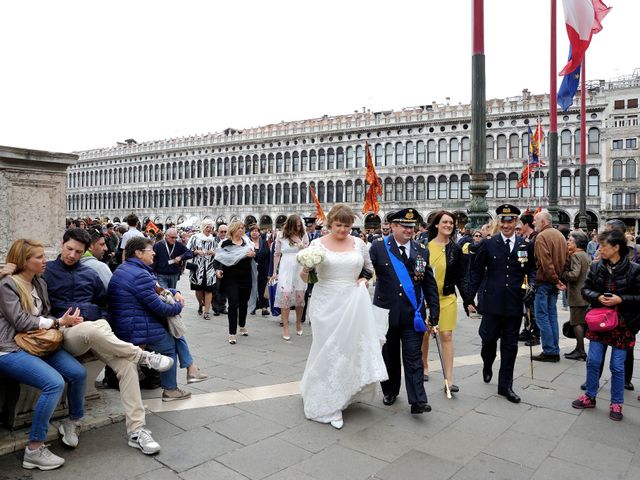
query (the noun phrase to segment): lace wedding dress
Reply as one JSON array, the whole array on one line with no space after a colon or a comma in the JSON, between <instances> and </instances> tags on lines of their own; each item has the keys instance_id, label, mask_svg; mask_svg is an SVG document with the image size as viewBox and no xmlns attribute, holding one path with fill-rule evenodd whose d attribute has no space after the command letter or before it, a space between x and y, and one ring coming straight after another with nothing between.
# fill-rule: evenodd
<instances>
[{"instance_id":1,"label":"lace wedding dress","mask_svg":"<svg viewBox=\"0 0 640 480\"><path fill-rule=\"evenodd\" d=\"M388 327L388 311L373 305L365 285L357 285L357 279L363 267L369 271L373 270L366 246L359 238L353 237L354 247L352 251L336 252L327 249L319 238L310 243L326 251L325 261L316 268L318 280L314 287L309 306L309 315L313 336L312 344L300 387L303 399L305 416L309 419L323 423L341 419L343 410L354 401L354 397L364 389L388 378L381 351Z\"/></svg>"}]
</instances>

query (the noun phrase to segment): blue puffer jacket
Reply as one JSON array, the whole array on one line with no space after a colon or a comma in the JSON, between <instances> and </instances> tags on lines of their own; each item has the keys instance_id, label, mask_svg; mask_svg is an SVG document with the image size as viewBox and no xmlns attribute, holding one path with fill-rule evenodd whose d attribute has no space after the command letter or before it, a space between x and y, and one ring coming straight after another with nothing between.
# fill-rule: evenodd
<instances>
[{"instance_id":1,"label":"blue puffer jacket","mask_svg":"<svg viewBox=\"0 0 640 480\"><path fill-rule=\"evenodd\" d=\"M94 321L100 319L108 319L106 308L107 297L104 285L95 271L79 262L71 266L65 265L58 255L57 259L48 262L43 277L47 284L48 292L51 305L51 314L61 318L68 308L80 308L80 313L85 321Z\"/></svg>"},{"instance_id":2,"label":"blue puffer jacket","mask_svg":"<svg viewBox=\"0 0 640 480\"><path fill-rule=\"evenodd\" d=\"M122 340L137 345L154 343L166 336L166 317L179 314L182 308L179 304L170 305L163 302L155 291L156 277L151 267L136 258L130 258L117 268L112 277L108 289L108 295L111 318L110 323L116 335Z\"/></svg>"}]
</instances>

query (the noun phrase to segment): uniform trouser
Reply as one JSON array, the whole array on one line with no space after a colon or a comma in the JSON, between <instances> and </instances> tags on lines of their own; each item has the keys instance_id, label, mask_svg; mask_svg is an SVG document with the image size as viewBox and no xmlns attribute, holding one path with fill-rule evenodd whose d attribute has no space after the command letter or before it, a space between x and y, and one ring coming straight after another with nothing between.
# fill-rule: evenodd
<instances>
[{"instance_id":1,"label":"uniform trouser","mask_svg":"<svg viewBox=\"0 0 640 480\"><path fill-rule=\"evenodd\" d=\"M121 399L125 412L127 433L132 433L145 425L145 411L141 397L138 375L137 366L143 351L130 343L124 342L115 336L107 320L97 320L84 322L64 330L64 349L73 355L78 356L92 350L97 357L115 371L119 379L120 393Z\"/></svg>"},{"instance_id":2,"label":"uniform trouser","mask_svg":"<svg viewBox=\"0 0 640 480\"><path fill-rule=\"evenodd\" d=\"M381 383L383 394L395 396L399 394L401 382L401 367L403 363L408 401L411 404L428 402L424 384L424 374L421 351L423 332L416 332L412 324L409 326L389 327L386 337L386 342L383 347L382 352L389 379Z\"/></svg>"},{"instance_id":3,"label":"uniform trouser","mask_svg":"<svg viewBox=\"0 0 640 480\"><path fill-rule=\"evenodd\" d=\"M494 362L496 355L498 338L500 341L500 347L501 361L499 373L498 386L504 388L512 388L514 367L517 355L519 331L522 319L519 315L513 317L488 314L484 314L479 329L479 334L482 341L481 356L486 367L490 367Z\"/></svg>"}]
</instances>

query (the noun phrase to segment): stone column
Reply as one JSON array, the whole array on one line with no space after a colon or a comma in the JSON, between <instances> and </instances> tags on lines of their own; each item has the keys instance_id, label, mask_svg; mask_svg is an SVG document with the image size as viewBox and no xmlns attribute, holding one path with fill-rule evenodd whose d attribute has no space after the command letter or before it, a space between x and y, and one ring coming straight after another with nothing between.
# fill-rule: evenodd
<instances>
[{"instance_id":1,"label":"stone column","mask_svg":"<svg viewBox=\"0 0 640 480\"><path fill-rule=\"evenodd\" d=\"M65 228L67 167L75 164L79 157L77 155L0 146L0 265L5 262L7 252L13 241L19 238L29 238L43 242L47 256L52 259L58 253L61 240Z\"/></svg>"}]
</instances>

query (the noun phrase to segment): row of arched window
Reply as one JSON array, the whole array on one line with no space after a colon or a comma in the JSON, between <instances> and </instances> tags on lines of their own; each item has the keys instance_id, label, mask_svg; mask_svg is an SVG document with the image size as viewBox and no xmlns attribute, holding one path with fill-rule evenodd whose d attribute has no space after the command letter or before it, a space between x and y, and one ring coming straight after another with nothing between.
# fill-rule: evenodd
<instances>
[{"instance_id":1,"label":"row of arched window","mask_svg":"<svg viewBox=\"0 0 640 480\"><path fill-rule=\"evenodd\" d=\"M637 164L635 159L629 159L624 162L620 159L615 159L612 164L612 181L631 180L635 180L637 177Z\"/></svg>"},{"instance_id":2,"label":"row of arched window","mask_svg":"<svg viewBox=\"0 0 640 480\"><path fill-rule=\"evenodd\" d=\"M328 204L339 202L363 202L366 189L362 179L334 181L301 182L208 187L199 187L77 194L67 195L67 207L69 211L172 208L181 207L201 207L239 205L292 205L313 203L308 193L310 186L314 189L321 203ZM389 177L383 179L383 202L409 202L431 200L453 200L470 198L470 178L468 174L454 175ZM531 182L532 193L528 188L517 189L519 177L518 172L488 174L488 197L503 198L514 198L534 196L541 197L547 195L547 185L544 172L538 170ZM580 177L577 169L573 174L568 170L562 170L560 180L560 197L579 196ZM591 168L588 172L587 195L599 196L599 171Z\"/></svg>"},{"instance_id":3,"label":"row of arched window","mask_svg":"<svg viewBox=\"0 0 640 480\"><path fill-rule=\"evenodd\" d=\"M340 170L365 167L365 145L343 147L262 154L157 163L153 165L133 165L86 171L73 171L68 174L67 184L68 188L103 186L214 177L314 171ZM470 137L448 139L409 141L374 145L371 152L375 166L419 165L470 162ZM508 135L500 134L495 137L488 135L486 139L487 160L524 159L528 157L528 133ZM579 131L563 130L561 134L561 156L571 156L572 136L575 154L579 153ZM588 154L599 154L599 130L594 127L588 131ZM546 145L543 141L542 156L546 156Z\"/></svg>"}]
</instances>

